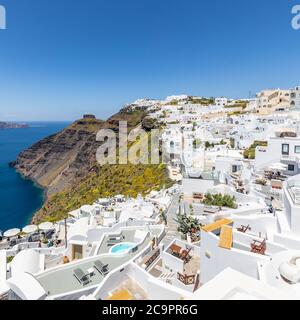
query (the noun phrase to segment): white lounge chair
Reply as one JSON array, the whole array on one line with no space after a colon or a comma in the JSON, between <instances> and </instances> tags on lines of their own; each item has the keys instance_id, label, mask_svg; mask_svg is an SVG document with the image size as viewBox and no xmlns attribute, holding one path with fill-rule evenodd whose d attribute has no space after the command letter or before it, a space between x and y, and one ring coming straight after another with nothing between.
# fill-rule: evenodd
<instances>
[{"instance_id":1,"label":"white lounge chair","mask_svg":"<svg viewBox=\"0 0 300 320\"><path fill-rule=\"evenodd\" d=\"M73 269L73 274L76 278L83 286L89 283L90 282L88 276L81 270L83 269L78 268L74 270Z\"/></svg>"},{"instance_id":2,"label":"white lounge chair","mask_svg":"<svg viewBox=\"0 0 300 320\"><path fill-rule=\"evenodd\" d=\"M95 268L103 277L107 275L109 272L108 264L104 265L100 260L96 260L94 263L94 266Z\"/></svg>"}]
</instances>

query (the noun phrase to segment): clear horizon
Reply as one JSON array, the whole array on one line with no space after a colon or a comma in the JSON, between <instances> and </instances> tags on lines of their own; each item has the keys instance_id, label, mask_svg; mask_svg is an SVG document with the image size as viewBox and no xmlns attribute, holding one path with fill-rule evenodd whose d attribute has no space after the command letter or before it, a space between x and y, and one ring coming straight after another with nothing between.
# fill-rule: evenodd
<instances>
[{"instance_id":1,"label":"clear horizon","mask_svg":"<svg viewBox=\"0 0 300 320\"><path fill-rule=\"evenodd\" d=\"M120 0L90 0L86 6L79 1L62 0L0 0L0 4L6 7L7 30L0 30L0 121L74 121L86 113L95 114L97 118L106 119L126 104L140 98L154 98L161 99L169 95L180 94L236 98L248 98L250 90L253 94L265 88L290 88L300 84L300 30L294 30L291 24L293 7L298 1L246 0L242 1L234 0L190 0L184 1L134 0L127 2Z\"/></svg>"}]
</instances>

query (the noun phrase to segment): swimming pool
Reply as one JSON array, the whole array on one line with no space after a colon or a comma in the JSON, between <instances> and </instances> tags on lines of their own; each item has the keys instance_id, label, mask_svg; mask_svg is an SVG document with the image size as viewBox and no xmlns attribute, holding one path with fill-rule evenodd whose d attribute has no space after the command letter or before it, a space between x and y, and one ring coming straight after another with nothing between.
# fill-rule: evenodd
<instances>
[{"instance_id":1,"label":"swimming pool","mask_svg":"<svg viewBox=\"0 0 300 320\"><path fill-rule=\"evenodd\" d=\"M136 244L128 242L122 242L124 243L117 244L113 246L110 250L111 253L119 254L129 252L130 250L131 249L136 246Z\"/></svg>"}]
</instances>

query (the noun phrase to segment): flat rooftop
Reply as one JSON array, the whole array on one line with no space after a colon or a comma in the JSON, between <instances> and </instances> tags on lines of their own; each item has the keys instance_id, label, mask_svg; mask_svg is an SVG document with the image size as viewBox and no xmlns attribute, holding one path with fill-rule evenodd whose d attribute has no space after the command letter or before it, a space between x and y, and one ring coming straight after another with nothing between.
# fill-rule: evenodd
<instances>
[{"instance_id":1,"label":"flat rooftop","mask_svg":"<svg viewBox=\"0 0 300 320\"><path fill-rule=\"evenodd\" d=\"M78 268L82 269L85 274L89 268L93 268L95 260L100 260L104 264L109 264L109 271L117 268L128 261L133 257L130 255L122 256L112 255L109 257L102 257L96 256L92 259L80 261L66 265L57 269L47 271L44 273L36 276L37 281L40 283L49 296L59 295L70 292L85 289L100 284L104 278L95 268L94 276L88 277L90 278L90 282L84 286L77 280L73 274L73 271Z\"/></svg>"},{"instance_id":2,"label":"flat rooftop","mask_svg":"<svg viewBox=\"0 0 300 320\"><path fill-rule=\"evenodd\" d=\"M90 282L83 286L75 277L73 273L74 269L80 268L86 274L87 270L94 267L94 261L99 260L104 264L108 264L110 272L111 271L118 268L122 265L129 261L148 246L153 237L154 236L147 235L144 242L138 246L138 250L133 253L128 253L124 255L120 255L112 253L108 254L110 247L107 247L104 240L104 244L100 247L99 251L101 254L94 257L76 261L76 263L71 263L58 268L46 271L43 273L36 276L36 278L48 294L48 296L60 295L75 291L89 288L100 284L104 277L94 268L94 275L90 277ZM132 241L136 230L125 230L123 232L126 238L123 242ZM156 232L158 235L161 231L161 229L155 229L151 229L152 234Z\"/></svg>"}]
</instances>

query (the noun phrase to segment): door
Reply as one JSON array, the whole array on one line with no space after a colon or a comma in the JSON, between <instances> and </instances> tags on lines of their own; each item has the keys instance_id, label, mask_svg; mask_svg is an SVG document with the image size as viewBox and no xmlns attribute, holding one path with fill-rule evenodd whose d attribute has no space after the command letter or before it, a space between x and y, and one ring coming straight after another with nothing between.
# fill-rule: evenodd
<instances>
[{"instance_id":1,"label":"door","mask_svg":"<svg viewBox=\"0 0 300 320\"><path fill-rule=\"evenodd\" d=\"M72 248L73 248L72 251L73 251L72 258L74 260L82 259L83 257L83 249L82 245L74 245L73 243Z\"/></svg>"}]
</instances>

